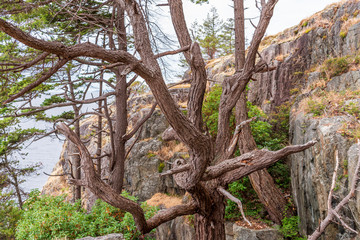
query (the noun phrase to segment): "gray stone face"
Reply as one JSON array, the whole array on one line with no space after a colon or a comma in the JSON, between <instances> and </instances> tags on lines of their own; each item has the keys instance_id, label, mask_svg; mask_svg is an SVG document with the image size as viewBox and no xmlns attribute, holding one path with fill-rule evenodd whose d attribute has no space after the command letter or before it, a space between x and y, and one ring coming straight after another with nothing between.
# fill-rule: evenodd
<instances>
[{"instance_id":1,"label":"gray stone face","mask_svg":"<svg viewBox=\"0 0 360 240\"><path fill-rule=\"evenodd\" d=\"M234 224L233 227L234 236L233 240L280 240L284 238L282 236L277 230L273 229L252 230L251 230Z\"/></svg>"},{"instance_id":2,"label":"gray stone face","mask_svg":"<svg viewBox=\"0 0 360 240\"><path fill-rule=\"evenodd\" d=\"M226 240L282 240L283 238L279 231L271 228L259 230L255 230L244 228L232 222L225 222L225 228ZM171 221L163 224L159 226L156 230L156 240L195 240L195 231L193 227L186 223L185 218L187 217L179 217Z\"/></svg>"},{"instance_id":3,"label":"gray stone face","mask_svg":"<svg viewBox=\"0 0 360 240\"><path fill-rule=\"evenodd\" d=\"M294 104L292 111L290 125L290 136L291 144L302 144L315 138L319 142L313 147L303 152L291 155L291 173L293 197L295 202L300 219L300 230L303 235L310 235L318 225L320 219L324 219L327 213L327 203L333 174L335 166L335 152L337 149L340 163L337 178L335 196L333 200L334 205L347 195L350 189L350 185L359 156L356 145L353 140L345 137L338 131L352 119L349 115L315 118L311 115L297 110L298 104ZM347 90L354 90L359 89L357 86L357 78L358 72L350 72L334 78L329 82L325 90L341 92ZM357 192L356 198L342 211L342 215L348 220L348 225L355 229L360 229L359 220L360 206L359 201L360 197ZM334 224L326 229L323 239L352 239L354 236L346 232L341 228ZM346 101L344 105L360 106L360 98ZM297 102L306 97L311 96L312 92L302 97L298 97Z\"/></svg>"},{"instance_id":4,"label":"gray stone face","mask_svg":"<svg viewBox=\"0 0 360 240\"><path fill-rule=\"evenodd\" d=\"M156 239L159 240L190 240L195 239L195 232L194 227L189 225L190 224L185 223L185 218L187 217L177 217L177 218L171 221L164 223L157 228L156 231Z\"/></svg>"},{"instance_id":5,"label":"gray stone face","mask_svg":"<svg viewBox=\"0 0 360 240\"><path fill-rule=\"evenodd\" d=\"M350 71L350 72L343 74L340 76L333 77L327 84L326 90L329 91L334 91L339 92L347 90L352 90L352 91L360 89L360 71Z\"/></svg>"}]
</instances>

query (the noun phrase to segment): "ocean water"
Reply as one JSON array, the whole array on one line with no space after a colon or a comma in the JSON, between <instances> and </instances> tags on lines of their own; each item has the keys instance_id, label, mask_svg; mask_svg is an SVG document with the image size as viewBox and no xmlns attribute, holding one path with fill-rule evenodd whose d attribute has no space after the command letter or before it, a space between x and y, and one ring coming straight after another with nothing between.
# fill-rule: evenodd
<instances>
[{"instance_id":1,"label":"ocean water","mask_svg":"<svg viewBox=\"0 0 360 240\"><path fill-rule=\"evenodd\" d=\"M25 178L25 182L21 184L21 186L25 192L30 192L30 190L37 188L41 190L44 185L49 177L43 173L51 174L52 170L59 159L63 143L64 138L60 136L61 140L53 136L51 137L46 137L36 141L31 140L25 143L21 153L27 153L20 162L20 166L25 166L35 164L40 164L41 166L39 170L34 174ZM53 125L48 123L42 122L37 122L33 120L29 120L21 122L21 128L32 128L32 127L51 130Z\"/></svg>"},{"instance_id":2,"label":"ocean water","mask_svg":"<svg viewBox=\"0 0 360 240\"><path fill-rule=\"evenodd\" d=\"M21 161L21 166L24 166L38 163L41 164L41 168L34 174L25 178L26 182L22 183L21 186L25 192L30 192L30 190L37 188L40 190L42 189L49 177L43 173L51 174L52 170L58 161L60 157L61 152L65 137L61 135L58 135L59 139L53 133L52 136L46 137L41 139L37 141L29 141L23 146L26 146L22 149L22 153L28 153ZM23 128L32 128L45 129L48 131L53 131L53 124L40 121L40 122L30 119L26 119L28 120L24 120L19 124ZM62 107L64 108L53 109L46 111L47 115L57 115L64 111L72 110L72 107ZM98 107L95 103L82 106L81 113L85 112L94 111L93 109ZM92 91L89 91L88 96L97 97L98 95L97 89ZM42 99L35 99L34 104L39 104Z\"/></svg>"},{"instance_id":3,"label":"ocean water","mask_svg":"<svg viewBox=\"0 0 360 240\"><path fill-rule=\"evenodd\" d=\"M41 168L37 172L37 174L33 174L25 179L27 180L22 185L23 190L30 193L30 190L37 188L41 190L44 185L49 177L43 173L51 174L52 170L59 159L62 147L63 142L57 139L53 139L48 137L35 142L23 149L23 152L27 152L29 154L22 160L21 164L24 165L36 164L37 163L41 164Z\"/></svg>"}]
</instances>

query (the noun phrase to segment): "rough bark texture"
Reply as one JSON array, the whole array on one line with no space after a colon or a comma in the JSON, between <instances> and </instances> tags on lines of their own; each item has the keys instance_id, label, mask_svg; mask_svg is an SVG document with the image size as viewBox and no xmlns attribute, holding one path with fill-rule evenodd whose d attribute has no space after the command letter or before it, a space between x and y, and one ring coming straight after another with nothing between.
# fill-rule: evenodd
<instances>
[{"instance_id":1,"label":"rough bark texture","mask_svg":"<svg viewBox=\"0 0 360 240\"><path fill-rule=\"evenodd\" d=\"M115 155L110 166L110 170L111 174L110 182L112 186L117 192L121 193L123 185L124 171L125 160L126 152L125 145L126 141L122 138L126 134L127 126L128 126L127 119L127 97L126 76L121 76L117 71L117 83L115 91L116 91L115 99L116 117L114 138L115 150Z\"/></svg>"},{"instance_id":2,"label":"rough bark texture","mask_svg":"<svg viewBox=\"0 0 360 240\"><path fill-rule=\"evenodd\" d=\"M271 218L275 223L280 224L286 210L286 201L281 192L276 186L273 179L266 169L249 174L250 181L260 200L263 204L268 212ZM244 7L243 0L234 0L235 26L235 33L236 37L235 48L235 66L236 72L240 72L244 68L245 62L245 55L244 12ZM251 129L249 124L246 124L241 130L238 143L241 154L243 154L257 149L255 141L251 133ZM244 92L237 103L235 109L237 125L248 119L247 112L248 114L246 92Z\"/></svg>"}]
</instances>

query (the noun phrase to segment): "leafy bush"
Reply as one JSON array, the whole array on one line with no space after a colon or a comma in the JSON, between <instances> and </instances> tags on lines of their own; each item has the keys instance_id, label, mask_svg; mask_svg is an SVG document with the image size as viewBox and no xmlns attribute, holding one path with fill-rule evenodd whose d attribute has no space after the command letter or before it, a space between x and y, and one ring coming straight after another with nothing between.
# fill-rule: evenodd
<instances>
[{"instance_id":1,"label":"leafy bush","mask_svg":"<svg viewBox=\"0 0 360 240\"><path fill-rule=\"evenodd\" d=\"M329 59L324 62L323 68L323 72L326 76L329 79L335 76L338 76L342 74L347 72L349 69L349 63L347 57L342 57L340 58L335 58Z\"/></svg>"},{"instance_id":2,"label":"leafy bush","mask_svg":"<svg viewBox=\"0 0 360 240\"><path fill-rule=\"evenodd\" d=\"M297 216L293 216L291 217L285 217L282 221L282 225L280 229L281 234L286 238L291 239L298 240L305 239L301 237L300 236L298 230L299 217Z\"/></svg>"},{"instance_id":3,"label":"leafy bush","mask_svg":"<svg viewBox=\"0 0 360 240\"><path fill-rule=\"evenodd\" d=\"M9 199L10 198L12 194L11 193L7 194L0 192L0 239L14 239L16 230L17 223L20 218L21 214L21 210L14 201Z\"/></svg>"},{"instance_id":4,"label":"leafy bush","mask_svg":"<svg viewBox=\"0 0 360 240\"><path fill-rule=\"evenodd\" d=\"M360 118L360 108L359 108L357 103L355 102L351 102L347 104L342 107L342 111L344 111L357 118Z\"/></svg>"},{"instance_id":5,"label":"leafy bush","mask_svg":"<svg viewBox=\"0 0 360 240\"><path fill-rule=\"evenodd\" d=\"M66 202L64 196L55 197L46 195L40 195L40 191L36 190L30 193L29 199L25 202L22 217L18 224L16 235L16 239L48 239L61 238L74 239L89 236L99 236L117 232L123 233L126 239L136 239L140 234L137 230L131 214L122 211L98 199L88 215L85 210L81 208L81 205L79 201L73 204ZM148 219L156 213L157 209L149 206L143 202L142 206ZM132 200L138 200L131 196L127 193L123 191L122 195Z\"/></svg>"},{"instance_id":6,"label":"leafy bush","mask_svg":"<svg viewBox=\"0 0 360 240\"><path fill-rule=\"evenodd\" d=\"M282 148L288 140L289 122L290 107L291 103L287 102L283 105L278 107L274 113L269 118L259 107L248 102L247 105L249 118L257 117L257 120L250 123L252 133L258 148L267 148L271 150L277 150ZM231 194L238 198L243 202L245 214L249 216L257 216L263 207L262 205L258 203L258 198L251 185L249 178L246 177L230 184L229 183L228 189ZM222 89L220 86L215 86L206 96L203 109L203 116L207 129L214 138L217 134L218 112L219 105ZM290 185L290 172L288 166L283 162L278 162L268 169L270 173L274 178L276 183L279 187L288 189ZM227 199L227 205L225 211L225 218L230 220L237 219L241 216L237 204ZM230 124L234 130L235 125L235 117L232 115Z\"/></svg>"},{"instance_id":7,"label":"leafy bush","mask_svg":"<svg viewBox=\"0 0 360 240\"><path fill-rule=\"evenodd\" d=\"M203 113L202 111L204 121L207 128L212 137L216 137L217 133L218 117L218 112L220 100L220 98L222 91L222 87L217 85L216 85L206 94L204 103L203 108Z\"/></svg>"},{"instance_id":8,"label":"leafy bush","mask_svg":"<svg viewBox=\"0 0 360 240\"><path fill-rule=\"evenodd\" d=\"M309 99L308 104L308 108L309 112L313 113L315 117L316 116L321 116L326 107L326 105L321 102L323 101L317 101L313 99Z\"/></svg>"},{"instance_id":9,"label":"leafy bush","mask_svg":"<svg viewBox=\"0 0 360 240\"><path fill-rule=\"evenodd\" d=\"M285 137L276 136L277 132L272 130L276 124L278 120L276 120L274 116L272 121L273 125L266 121L259 120L261 119L267 119L268 117L259 107L252 104L249 101L247 104L249 110L248 115L249 118L256 117L259 119L250 123L252 134L256 143L258 148L267 148L271 150L277 150L283 147L283 143L287 138L288 126L283 128L287 129L286 130ZM288 117L287 120L288 122Z\"/></svg>"},{"instance_id":10,"label":"leafy bush","mask_svg":"<svg viewBox=\"0 0 360 240\"><path fill-rule=\"evenodd\" d=\"M228 185L228 190L231 194L237 198L242 201L245 215L248 216L258 216L264 207L258 200L256 193L253 189L250 182L249 178L245 177ZM227 203L225 209L225 219L230 220L237 220L242 216L238 208L237 204L227 199Z\"/></svg>"}]
</instances>

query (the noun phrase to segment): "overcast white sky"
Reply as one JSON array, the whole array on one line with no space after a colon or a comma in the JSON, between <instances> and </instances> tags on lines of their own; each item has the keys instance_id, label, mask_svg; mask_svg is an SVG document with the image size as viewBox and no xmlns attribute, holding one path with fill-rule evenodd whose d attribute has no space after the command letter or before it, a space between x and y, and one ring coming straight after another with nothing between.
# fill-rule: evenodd
<instances>
[{"instance_id":1,"label":"overcast white sky","mask_svg":"<svg viewBox=\"0 0 360 240\"><path fill-rule=\"evenodd\" d=\"M277 5L267 33L269 35L275 34L299 23L303 19L323 9L328 5L340 0L279 0ZM210 0L210 4L197 5L193 4L188 0L184 0L184 8L189 28L192 22L197 18L200 23L204 19L212 6L216 7L220 16L225 19L233 17L233 9L229 6L232 5L232 0ZM245 0L245 5L250 8L246 12L246 17L254 17L258 16L257 9L253 7L254 0Z\"/></svg>"}]
</instances>

